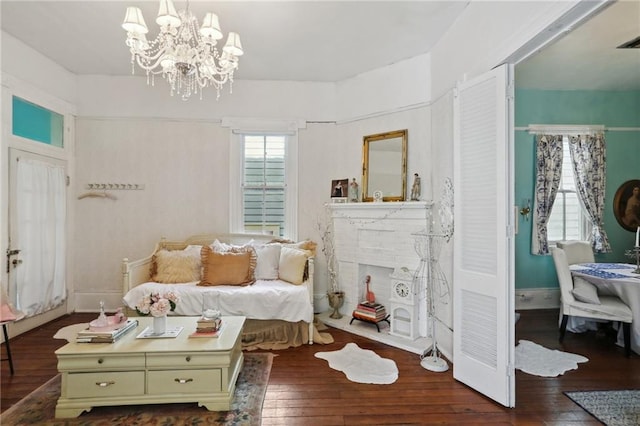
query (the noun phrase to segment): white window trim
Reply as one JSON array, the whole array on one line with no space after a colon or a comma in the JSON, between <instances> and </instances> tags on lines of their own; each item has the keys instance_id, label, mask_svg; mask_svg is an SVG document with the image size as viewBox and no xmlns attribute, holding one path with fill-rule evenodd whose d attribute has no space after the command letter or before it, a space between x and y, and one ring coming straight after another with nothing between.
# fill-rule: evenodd
<instances>
[{"instance_id":1,"label":"white window trim","mask_svg":"<svg viewBox=\"0 0 640 426\"><path fill-rule=\"evenodd\" d=\"M243 161L242 138L244 134L275 134L287 136L285 162L286 171L285 192L285 222L284 237L297 241L298 218L298 129L306 127L306 122L295 120L286 121L259 119L225 118L222 121L222 126L231 128L230 143L230 172L229 205L229 227L231 233L244 233L242 195L242 191L239 184L243 179Z\"/></svg>"},{"instance_id":2,"label":"white window trim","mask_svg":"<svg viewBox=\"0 0 640 426\"><path fill-rule=\"evenodd\" d=\"M570 137L588 133L601 132L605 130L603 125L586 126L554 125L529 125L529 134L561 134L563 137L563 145L569 141L565 140ZM581 209L580 216L580 238L576 240L567 239L566 234L566 217L563 221L563 238L559 240L555 239L548 239L549 246L556 246L557 241L578 241L588 239L590 224L584 212L584 207L579 197L577 198ZM556 195L556 200L562 195L560 187ZM576 193L577 191L564 191L565 193L569 192Z\"/></svg>"}]
</instances>

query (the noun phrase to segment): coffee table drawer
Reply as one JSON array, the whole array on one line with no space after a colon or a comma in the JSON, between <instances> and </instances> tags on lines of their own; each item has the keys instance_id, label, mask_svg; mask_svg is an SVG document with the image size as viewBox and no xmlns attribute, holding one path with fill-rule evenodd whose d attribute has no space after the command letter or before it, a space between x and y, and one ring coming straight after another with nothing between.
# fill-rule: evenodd
<instances>
[{"instance_id":1,"label":"coffee table drawer","mask_svg":"<svg viewBox=\"0 0 640 426\"><path fill-rule=\"evenodd\" d=\"M131 371L129 372L85 373L71 373L67 375L66 398L73 398L102 397L113 396L126 396L143 395L144 391L145 371Z\"/></svg>"},{"instance_id":2,"label":"coffee table drawer","mask_svg":"<svg viewBox=\"0 0 640 426\"><path fill-rule=\"evenodd\" d=\"M224 355L210 352L208 353L169 353L165 354L157 353L148 353L146 363L147 367L152 368L163 368L170 369L214 367L229 364L229 355Z\"/></svg>"},{"instance_id":3,"label":"coffee table drawer","mask_svg":"<svg viewBox=\"0 0 640 426\"><path fill-rule=\"evenodd\" d=\"M74 355L58 357L58 371L98 370L129 369L134 369L138 368L143 369L145 366L145 358L144 354L137 354L111 355Z\"/></svg>"},{"instance_id":4,"label":"coffee table drawer","mask_svg":"<svg viewBox=\"0 0 640 426\"><path fill-rule=\"evenodd\" d=\"M148 371L148 394L170 394L189 393L218 392L222 390L221 379L221 369L208 369L206 370L184 370Z\"/></svg>"}]
</instances>

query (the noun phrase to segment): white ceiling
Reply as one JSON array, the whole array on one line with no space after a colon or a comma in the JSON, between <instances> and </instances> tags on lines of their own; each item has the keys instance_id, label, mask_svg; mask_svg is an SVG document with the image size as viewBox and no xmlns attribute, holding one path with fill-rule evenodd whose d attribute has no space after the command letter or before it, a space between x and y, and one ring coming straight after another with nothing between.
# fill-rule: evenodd
<instances>
[{"instance_id":1,"label":"white ceiling","mask_svg":"<svg viewBox=\"0 0 640 426\"><path fill-rule=\"evenodd\" d=\"M223 32L235 31L240 34L245 52L235 79L313 81L337 81L428 52L467 5L469 1L234 1L224 2L191 0L190 9L201 19L208 10L219 14ZM126 35L120 26L127 6L134 5L142 9L152 38L157 34L155 21L158 0L140 1L24 1L1 0L0 5L2 29L76 74L131 75L130 56L124 42ZM584 24L516 67L516 82L519 87L550 89L598 89L605 90L640 89L640 49L616 50L616 46L640 35L640 0L623 0L612 5ZM175 0L177 10L185 7L185 1ZM138 68L135 74L144 75Z\"/></svg>"},{"instance_id":2,"label":"white ceiling","mask_svg":"<svg viewBox=\"0 0 640 426\"><path fill-rule=\"evenodd\" d=\"M568 33L560 39L516 66L516 85L520 88L528 88L554 90L640 90L640 49L617 49L618 46L640 36L640 0L623 0L612 4L584 23Z\"/></svg>"},{"instance_id":3,"label":"white ceiling","mask_svg":"<svg viewBox=\"0 0 640 426\"><path fill-rule=\"evenodd\" d=\"M235 79L314 81L337 81L383 66L428 52L468 3L460 1L280 1L236 2L190 1L190 8L201 21L207 11L217 12L223 32L234 31L240 34L245 54L241 59ZM158 1L2 1L2 29L55 61L73 73L84 74L131 75L130 55L125 45L126 33L121 27L127 6L140 6L150 31L147 37L154 38L158 32L155 20L158 10ZM176 10L185 9L186 1L174 0Z\"/></svg>"}]
</instances>

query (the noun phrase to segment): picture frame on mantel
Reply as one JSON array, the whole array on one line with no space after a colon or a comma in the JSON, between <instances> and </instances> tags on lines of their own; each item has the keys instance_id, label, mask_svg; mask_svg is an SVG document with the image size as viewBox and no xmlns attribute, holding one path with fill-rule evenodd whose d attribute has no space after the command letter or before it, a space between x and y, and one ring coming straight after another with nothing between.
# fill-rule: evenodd
<instances>
[{"instance_id":1,"label":"picture frame on mantel","mask_svg":"<svg viewBox=\"0 0 640 426\"><path fill-rule=\"evenodd\" d=\"M333 203L346 203L348 199L348 177L343 179L338 179L332 180L331 187L331 199Z\"/></svg>"}]
</instances>

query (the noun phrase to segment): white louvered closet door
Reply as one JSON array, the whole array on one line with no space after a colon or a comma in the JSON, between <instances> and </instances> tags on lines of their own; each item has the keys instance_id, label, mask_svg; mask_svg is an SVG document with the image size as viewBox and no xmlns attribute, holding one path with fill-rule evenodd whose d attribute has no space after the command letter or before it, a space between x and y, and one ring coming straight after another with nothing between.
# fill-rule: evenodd
<instances>
[{"instance_id":1,"label":"white louvered closet door","mask_svg":"<svg viewBox=\"0 0 640 426\"><path fill-rule=\"evenodd\" d=\"M456 225L454 236L454 372L454 378L508 407L515 406L515 385L513 365L514 353L514 284L513 213L513 161L512 156L513 96L509 96L509 87L513 87L512 66L503 65L472 80L459 84L454 104L454 210Z\"/></svg>"}]
</instances>

